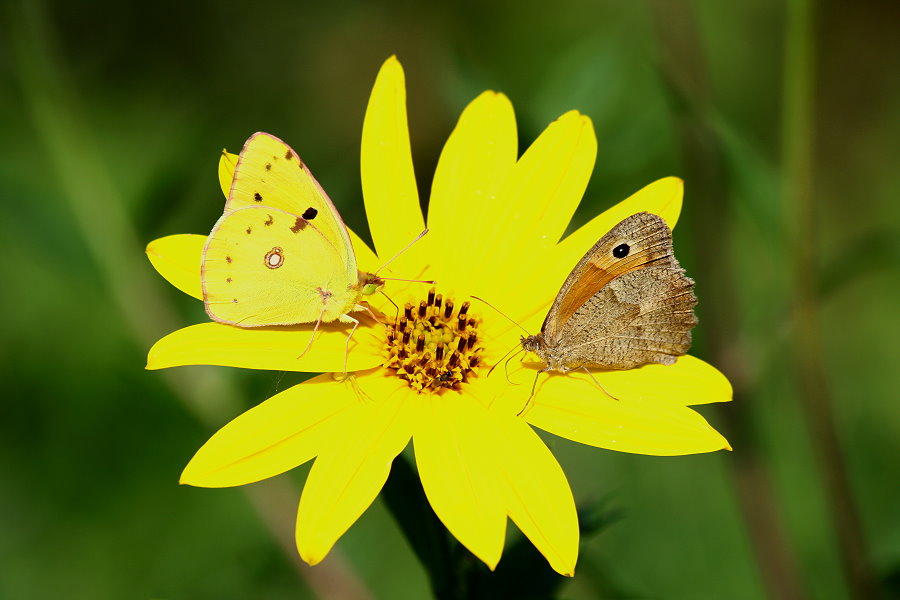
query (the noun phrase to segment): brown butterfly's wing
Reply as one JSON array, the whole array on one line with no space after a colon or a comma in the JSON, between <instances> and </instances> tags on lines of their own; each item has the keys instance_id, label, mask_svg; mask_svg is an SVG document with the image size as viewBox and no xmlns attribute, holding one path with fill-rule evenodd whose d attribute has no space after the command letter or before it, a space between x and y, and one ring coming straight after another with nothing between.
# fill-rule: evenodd
<instances>
[{"instance_id":1,"label":"brown butterfly's wing","mask_svg":"<svg viewBox=\"0 0 900 600\"><path fill-rule=\"evenodd\" d=\"M693 281L685 276L673 254L671 232L663 219L650 213L638 213L623 220L591 248L569 275L548 314L542 333L548 345L557 347L567 366L591 365L610 369L625 369L651 362L670 364L690 347L690 330L698 322L692 310L697 301L692 291Z\"/></svg>"},{"instance_id":2,"label":"brown butterfly's wing","mask_svg":"<svg viewBox=\"0 0 900 600\"><path fill-rule=\"evenodd\" d=\"M578 309L561 332L561 344L565 351L566 363L570 368L584 365L612 369L627 369L648 363L674 364L676 358L689 350L691 343L691 329L698 323L692 309L697 302L692 290L693 282L679 268L651 267L642 270L632 271L613 280Z\"/></svg>"}]
</instances>

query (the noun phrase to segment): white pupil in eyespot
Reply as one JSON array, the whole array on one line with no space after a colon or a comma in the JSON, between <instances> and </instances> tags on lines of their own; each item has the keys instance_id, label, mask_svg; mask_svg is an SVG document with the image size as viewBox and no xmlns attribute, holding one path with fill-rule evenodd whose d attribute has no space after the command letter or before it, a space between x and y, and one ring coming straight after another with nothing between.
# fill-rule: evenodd
<instances>
[{"instance_id":1,"label":"white pupil in eyespot","mask_svg":"<svg viewBox=\"0 0 900 600\"><path fill-rule=\"evenodd\" d=\"M283 250L279 247L275 247L265 255L265 263L268 268L273 269L280 267L282 264L284 259L283 256Z\"/></svg>"}]
</instances>

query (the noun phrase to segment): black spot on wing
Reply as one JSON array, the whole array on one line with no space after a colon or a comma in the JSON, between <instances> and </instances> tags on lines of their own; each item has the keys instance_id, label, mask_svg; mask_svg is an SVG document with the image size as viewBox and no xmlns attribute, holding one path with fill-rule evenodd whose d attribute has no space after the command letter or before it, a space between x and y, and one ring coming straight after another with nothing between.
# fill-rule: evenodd
<instances>
[{"instance_id":1,"label":"black spot on wing","mask_svg":"<svg viewBox=\"0 0 900 600\"><path fill-rule=\"evenodd\" d=\"M254 200L257 202L262 202L263 198L259 192L255 192L254 195Z\"/></svg>"},{"instance_id":2,"label":"black spot on wing","mask_svg":"<svg viewBox=\"0 0 900 600\"><path fill-rule=\"evenodd\" d=\"M268 215L268 218L264 223L265 226L271 226L273 223L273 218L271 214Z\"/></svg>"},{"instance_id":3,"label":"black spot on wing","mask_svg":"<svg viewBox=\"0 0 900 600\"><path fill-rule=\"evenodd\" d=\"M301 216L308 221L313 219L317 216L318 212L314 207L308 207Z\"/></svg>"},{"instance_id":4,"label":"black spot on wing","mask_svg":"<svg viewBox=\"0 0 900 600\"><path fill-rule=\"evenodd\" d=\"M271 169L272 166L271 163L266 163L265 168L266 171L272 170Z\"/></svg>"}]
</instances>

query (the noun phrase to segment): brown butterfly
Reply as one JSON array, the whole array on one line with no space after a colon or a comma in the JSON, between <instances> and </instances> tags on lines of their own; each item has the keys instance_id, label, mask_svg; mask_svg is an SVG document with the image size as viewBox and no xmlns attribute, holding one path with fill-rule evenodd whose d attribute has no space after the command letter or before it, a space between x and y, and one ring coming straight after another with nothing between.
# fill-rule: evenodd
<instances>
[{"instance_id":1,"label":"brown butterfly","mask_svg":"<svg viewBox=\"0 0 900 600\"><path fill-rule=\"evenodd\" d=\"M539 373L550 371L565 372L580 368L629 369L648 363L673 364L678 356L685 354L691 346L691 330L698 322L693 310L697 300L692 290L694 282L686 276L674 256L671 233L663 218L642 211L624 219L603 236L582 258L566 279L546 317L540 334L521 338L521 347L536 354L546 365Z\"/></svg>"}]
</instances>

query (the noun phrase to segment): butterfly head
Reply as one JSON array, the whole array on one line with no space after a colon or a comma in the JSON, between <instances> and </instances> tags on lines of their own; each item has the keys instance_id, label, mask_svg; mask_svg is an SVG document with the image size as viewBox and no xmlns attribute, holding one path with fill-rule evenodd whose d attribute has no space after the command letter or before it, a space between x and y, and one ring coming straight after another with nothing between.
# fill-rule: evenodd
<instances>
[{"instance_id":1,"label":"butterfly head","mask_svg":"<svg viewBox=\"0 0 900 600\"><path fill-rule=\"evenodd\" d=\"M384 280L373 274L360 271L359 276L359 283L358 283L361 295L372 295L378 292L383 288L385 284Z\"/></svg>"},{"instance_id":2,"label":"butterfly head","mask_svg":"<svg viewBox=\"0 0 900 600\"><path fill-rule=\"evenodd\" d=\"M536 335L524 336L520 336L520 342L523 349L529 352L533 352L537 353L546 347L546 344L541 333Z\"/></svg>"}]
</instances>

